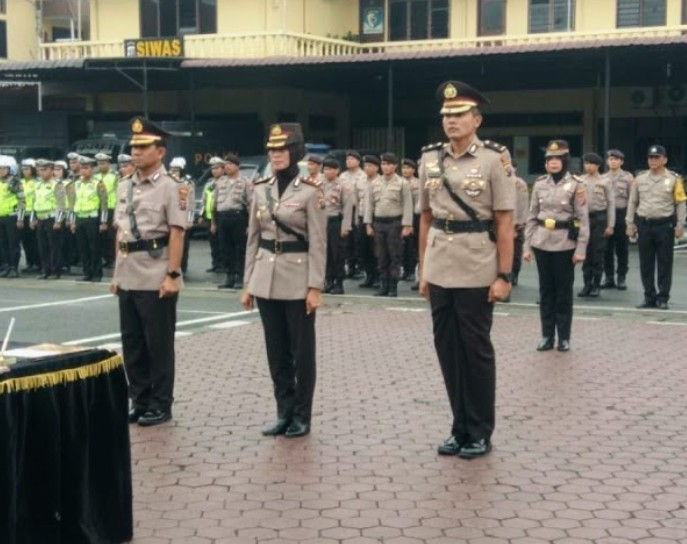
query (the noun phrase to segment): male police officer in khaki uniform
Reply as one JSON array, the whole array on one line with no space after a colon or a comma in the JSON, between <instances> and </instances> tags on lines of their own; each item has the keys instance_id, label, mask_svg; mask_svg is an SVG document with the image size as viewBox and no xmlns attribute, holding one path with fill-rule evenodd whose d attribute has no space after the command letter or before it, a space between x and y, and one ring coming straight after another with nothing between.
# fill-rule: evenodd
<instances>
[{"instance_id":1,"label":"male police officer in khaki uniform","mask_svg":"<svg viewBox=\"0 0 687 544\"><path fill-rule=\"evenodd\" d=\"M450 141L428 146L423 149L419 176L421 187L419 200L421 212L419 245L420 253L420 293L430 301L434 331L434 340L453 414L451 436L438 449L439 454L471 458L488 454L495 422L495 353L490 337L494 303L507 297L510 291L513 254L513 210L515 206L515 191L509 157L503 146L481 140L475 135L483 119L478 106L489 102L477 90L459 81L440 84L437 94L442 105L443 129Z\"/></svg>"},{"instance_id":2,"label":"male police officer in khaki uniform","mask_svg":"<svg viewBox=\"0 0 687 544\"><path fill-rule=\"evenodd\" d=\"M365 226L362 222L358 224L358 220L362 218L361 211L362 201L365 197L365 191L367 187L366 173L360 167L362 158L359 152L353 149L349 149L346 153L345 163L347 169L339 175L340 179L342 183L354 192L354 218L357 223L351 226L356 229L358 228L366 235L365 230ZM359 237L355 236L351 236L347 239L346 248L346 258L348 269L347 278L356 278L360 277L361 257L361 249L359 243Z\"/></svg>"},{"instance_id":3,"label":"male police officer in khaki uniform","mask_svg":"<svg viewBox=\"0 0 687 544\"><path fill-rule=\"evenodd\" d=\"M363 168L366 175L365 184L357 192L357 214L355 235L357 239L356 244L360 261L360 267L365 271L365 281L359 284L359 288L379 288L377 264L374 248L374 239L367 235L366 226L364 221L369 185L379 178L380 162L379 157L372 155L365 155L363 158Z\"/></svg>"},{"instance_id":4,"label":"male police officer in khaki uniform","mask_svg":"<svg viewBox=\"0 0 687 544\"><path fill-rule=\"evenodd\" d=\"M603 266L606 239L612 234L615 223L615 196L610 179L599 174L599 170L603 162L602 157L595 153L588 153L583 156L583 162L586 174L582 178L587 194L590 235L583 267L583 275L584 285L578 297L599 297Z\"/></svg>"},{"instance_id":5,"label":"male police officer in khaki uniform","mask_svg":"<svg viewBox=\"0 0 687 544\"><path fill-rule=\"evenodd\" d=\"M403 242L403 274L401 280L406 281L415 282L415 271L417 264L418 257L417 253L418 249L417 236L419 232L419 220L420 216L419 207L419 180L416 176L417 168L417 162L405 157L402 161L401 172L402 176L409 184L412 196L413 204L413 230L412 234L406 237Z\"/></svg>"},{"instance_id":6,"label":"male police officer in khaki uniform","mask_svg":"<svg viewBox=\"0 0 687 544\"><path fill-rule=\"evenodd\" d=\"M368 236L373 236L375 243L375 253L378 263L378 270L381 283L380 289L373 295L396 297L402 259L403 239L412 234L413 208L413 200L409 183L395 172L398 162L394 153L383 153L380 157L381 161L382 175L369 184L367 198L365 205L365 220Z\"/></svg>"},{"instance_id":7,"label":"male police officer in khaki uniform","mask_svg":"<svg viewBox=\"0 0 687 544\"><path fill-rule=\"evenodd\" d=\"M616 212L616 221L613 232L607 240L604 261L605 282L601 285L601 289L616 288L620 290L627 290L626 277L628 270L629 240L626 231L625 219L627 210L627 204L631 187L634 182L633 174L622 169L624 155L622 151L616 149L612 149L607 152L607 164L609 169L605 176L611 181L614 193ZM614 255L617 259L617 284L615 280L615 270Z\"/></svg>"},{"instance_id":8,"label":"male police officer in khaki uniform","mask_svg":"<svg viewBox=\"0 0 687 544\"><path fill-rule=\"evenodd\" d=\"M674 238L682 238L685 219L685 205L686 197L682 178L666 168L667 158L665 147L658 145L649 147L648 154L649 170L638 175L632 187L627 209L626 220L628 237L638 234L641 279L644 289L644 301L638 308L652 308L667 309L672 281L673 253ZM658 292L655 283L656 269L657 274ZM637 223L635 226L635 212L637 216Z\"/></svg>"},{"instance_id":9,"label":"male police officer in khaki uniform","mask_svg":"<svg viewBox=\"0 0 687 544\"><path fill-rule=\"evenodd\" d=\"M174 345L177 301L182 282L180 269L187 207L185 186L168 175L162 163L166 150L165 138L169 135L150 121L137 117L131 121L131 136L132 155L137 171L118 185L115 216L117 251L115 268L110 290L119 297L120 321L124 361L130 386L131 407L128 421L145 426L156 425L171 419L172 413L175 362Z\"/></svg>"}]
</instances>

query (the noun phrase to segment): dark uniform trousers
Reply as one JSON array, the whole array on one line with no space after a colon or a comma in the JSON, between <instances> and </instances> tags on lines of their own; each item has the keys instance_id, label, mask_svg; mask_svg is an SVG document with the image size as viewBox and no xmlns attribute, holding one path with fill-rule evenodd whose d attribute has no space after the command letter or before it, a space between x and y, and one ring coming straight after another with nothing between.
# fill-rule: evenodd
<instances>
[{"instance_id":1,"label":"dark uniform trousers","mask_svg":"<svg viewBox=\"0 0 687 544\"><path fill-rule=\"evenodd\" d=\"M493 319L493 304L488 301L489 288L445 288L429 283L429 298L432 314L434 341L453 415L452 435L460 442L468 441L490 440L495 424L495 393L496 377L495 354L490 335Z\"/></svg>"},{"instance_id":2,"label":"dark uniform trousers","mask_svg":"<svg viewBox=\"0 0 687 544\"><path fill-rule=\"evenodd\" d=\"M604 258L604 267L606 279L613 280L615 271L614 260L614 254L617 259L617 272L618 276L623 277L627 276L628 268L629 240L626 231L626 208L616 208L616 221L613 233L607 240Z\"/></svg>"},{"instance_id":3,"label":"dark uniform trousers","mask_svg":"<svg viewBox=\"0 0 687 544\"><path fill-rule=\"evenodd\" d=\"M398 280L400 275L400 271L402 259L403 243L401 236L402 227L400 218L375 218L373 222L374 231L375 253L378 263L379 277L383 280Z\"/></svg>"},{"instance_id":4,"label":"dark uniform trousers","mask_svg":"<svg viewBox=\"0 0 687 544\"><path fill-rule=\"evenodd\" d=\"M585 285L590 285L599 286L603 272L605 250L606 248L606 240L604 232L607 226L607 210L602 211L589 212L589 239L585 259L583 263L583 277Z\"/></svg>"},{"instance_id":5,"label":"dark uniform trousers","mask_svg":"<svg viewBox=\"0 0 687 544\"><path fill-rule=\"evenodd\" d=\"M93 218L76 218L76 232L75 232L81 260L82 269L85 277L95 280L102 279L102 265L100 249L101 249L99 227L100 223L98 217Z\"/></svg>"},{"instance_id":6,"label":"dark uniform trousers","mask_svg":"<svg viewBox=\"0 0 687 544\"><path fill-rule=\"evenodd\" d=\"M100 233L101 253L104 263L109 266L114 263L115 257L114 248L115 250L115 230L113 224L115 209L108 209L107 231Z\"/></svg>"},{"instance_id":7,"label":"dark uniform trousers","mask_svg":"<svg viewBox=\"0 0 687 544\"><path fill-rule=\"evenodd\" d=\"M413 214L413 234L403 239L403 273L404 277L415 274L415 270L418 263L418 245L417 236L419 232L419 226L420 214Z\"/></svg>"},{"instance_id":8,"label":"dark uniform trousers","mask_svg":"<svg viewBox=\"0 0 687 544\"><path fill-rule=\"evenodd\" d=\"M226 211L216 212L217 233L221 256L220 265L227 269L227 276L242 275L245 262L245 251L247 240L247 235L246 231L248 224L248 217L246 211Z\"/></svg>"},{"instance_id":9,"label":"dark uniform trousers","mask_svg":"<svg viewBox=\"0 0 687 544\"><path fill-rule=\"evenodd\" d=\"M675 221L673 217L662 218L653 220L637 217L638 243L641 276L646 302L668 302L672 283L674 236L674 229ZM655 276L658 284L658 293L656 289Z\"/></svg>"},{"instance_id":10,"label":"dark uniform trousers","mask_svg":"<svg viewBox=\"0 0 687 544\"><path fill-rule=\"evenodd\" d=\"M525 237L525 226L515 226L514 249L514 255L512 269L513 276L516 281L518 277L521 270L522 265L522 261L523 249Z\"/></svg>"},{"instance_id":11,"label":"dark uniform trousers","mask_svg":"<svg viewBox=\"0 0 687 544\"><path fill-rule=\"evenodd\" d=\"M540 314L542 326L542 336L554 338L554 334L557 330L559 340L570 340L573 310L574 265L572 259L575 250L557 251L549 251L533 248L537 264L539 280L540 308Z\"/></svg>"},{"instance_id":12,"label":"dark uniform trousers","mask_svg":"<svg viewBox=\"0 0 687 544\"><path fill-rule=\"evenodd\" d=\"M62 248L63 228L54 230L54 218L52 218L37 221L36 229L36 233L43 274L50 275L61 275L62 269Z\"/></svg>"},{"instance_id":13,"label":"dark uniform trousers","mask_svg":"<svg viewBox=\"0 0 687 544\"><path fill-rule=\"evenodd\" d=\"M190 250L190 230L186 228L184 237L182 258L181 263L181 267L182 273L186 274L188 267L188 262Z\"/></svg>"},{"instance_id":14,"label":"dark uniform trousers","mask_svg":"<svg viewBox=\"0 0 687 544\"><path fill-rule=\"evenodd\" d=\"M218 271L222 268L223 264L220 259L219 238L217 232L214 234L210 232L208 236L209 243L210 247L211 259L211 267Z\"/></svg>"},{"instance_id":15,"label":"dark uniform trousers","mask_svg":"<svg viewBox=\"0 0 687 544\"><path fill-rule=\"evenodd\" d=\"M17 226L17 216L6 216L0 218L0 265L4 268L17 268L20 258L19 230Z\"/></svg>"},{"instance_id":16,"label":"dark uniform trousers","mask_svg":"<svg viewBox=\"0 0 687 544\"><path fill-rule=\"evenodd\" d=\"M316 381L316 364L315 313L306 314L305 300L273 300L256 297L264 331L267 355L277 406L278 418L295 419L308 424L311 419L314 392Z\"/></svg>"},{"instance_id":17,"label":"dark uniform trousers","mask_svg":"<svg viewBox=\"0 0 687 544\"><path fill-rule=\"evenodd\" d=\"M344 240L345 261L348 267L349 276L352 276L355 272L359 270L362 265L361 262L361 249L356 236L350 236ZM351 229L355 229L355 223L358 216L357 207L354 207L352 211L352 222Z\"/></svg>"},{"instance_id":18,"label":"dark uniform trousers","mask_svg":"<svg viewBox=\"0 0 687 544\"><path fill-rule=\"evenodd\" d=\"M23 247L27 266L40 267L40 259L38 249L36 232L30 228L30 217L25 216L24 221L24 227L20 233L21 243Z\"/></svg>"},{"instance_id":19,"label":"dark uniform trousers","mask_svg":"<svg viewBox=\"0 0 687 544\"><path fill-rule=\"evenodd\" d=\"M123 356L129 384L130 397L134 407L164 410L169 410L173 402L173 394L175 371L174 339L176 324L176 311L178 296L160 298L158 291L126 290L120 289L118 293Z\"/></svg>"},{"instance_id":20,"label":"dark uniform trousers","mask_svg":"<svg viewBox=\"0 0 687 544\"><path fill-rule=\"evenodd\" d=\"M364 270L367 278L373 278L377 276L377 263L374 248L374 238L367 236L366 226L361 217L359 216L355 231L356 242L358 249L360 261L360 265Z\"/></svg>"},{"instance_id":21,"label":"dark uniform trousers","mask_svg":"<svg viewBox=\"0 0 687 544\"><path fill-rule=\"evenodd\" d=\"M76 234L71 232L71 229L65 226L62 243L63 249L63 262L65 266L69 267L78 265L80 261L78 245L76 241Z\"/></svg>"},{"instance_id":22,"label":"dark uniform trousers","mask_svg":"<svg viewBox=\"0 0 687 544\"><path fill-rule=\"evenodd\" d=\"M326 281L342 281L345 276L345 256L347 239L341 237L342 220L341 216L328 217L327 226L327 247L326 270Z\"/></svg>"}]
</instances>

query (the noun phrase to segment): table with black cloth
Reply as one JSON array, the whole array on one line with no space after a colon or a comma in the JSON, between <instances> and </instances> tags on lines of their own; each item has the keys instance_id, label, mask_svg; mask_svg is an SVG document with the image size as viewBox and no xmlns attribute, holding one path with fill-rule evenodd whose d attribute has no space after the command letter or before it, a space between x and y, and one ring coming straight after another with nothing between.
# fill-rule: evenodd
<instances>
[{"instance_id":1,"label":"table with black cloth","mask_svg":"<svg viewBox=\"0 0 687 544\"><path fill-rule=\"evenodd\" d=\"M118 544L132 540L133 530L130 443L127 416L127 384L121 357L112 351L100 349L89 349L16 362L0 372L0 544Z\"/></svg>"}]
</instances>

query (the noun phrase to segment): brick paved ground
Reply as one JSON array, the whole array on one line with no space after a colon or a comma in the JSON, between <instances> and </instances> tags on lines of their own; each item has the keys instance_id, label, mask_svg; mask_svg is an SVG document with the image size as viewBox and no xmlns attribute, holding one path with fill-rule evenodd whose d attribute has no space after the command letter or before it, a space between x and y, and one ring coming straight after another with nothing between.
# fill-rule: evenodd
<instances>
[{"instance_id":1,"label":"brick paved ground","mask_svg":"<svg viewBox=\"0 0 687 544\"><path fill-rule=\"evenodd\" d=\"M431 341L429 313L379 310L324 312L318 317L319 373L312 435L301 439L263 438L258 431L275 416L260 324L179 339L176 413L172 424L146 429L132 426L136 544L346 543L431 544L586 544L687 544L687 372L680 326L661 326L606 319L575 322L572 352L539 354L533 349L539 335L536 316L496 317L494 336L498 355L498 418L494 452L489 457L472 461L438 457L434 450L450 428L448 405Z\"/></svg>"}]
</instances>

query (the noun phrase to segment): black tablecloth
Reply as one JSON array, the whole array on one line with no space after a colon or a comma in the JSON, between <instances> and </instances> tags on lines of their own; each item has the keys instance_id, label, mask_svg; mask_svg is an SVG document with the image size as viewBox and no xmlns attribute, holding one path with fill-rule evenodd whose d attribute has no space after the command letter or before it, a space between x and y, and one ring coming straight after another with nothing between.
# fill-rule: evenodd
<instances>
[{"instance_id":1,"label":"black tablecloth","mask_svg":"<svg viewBox=\"0 0 687 544\"><path fill-rule=\"evenodd\" d=\"M127 416L127 385L121 358L109 350L94 349L18 363L8 372L0 375L0 544L118 544L131 540L133 532L130 446Z\"/></svg>"}]
</instances>

